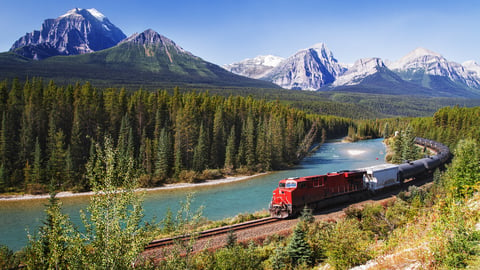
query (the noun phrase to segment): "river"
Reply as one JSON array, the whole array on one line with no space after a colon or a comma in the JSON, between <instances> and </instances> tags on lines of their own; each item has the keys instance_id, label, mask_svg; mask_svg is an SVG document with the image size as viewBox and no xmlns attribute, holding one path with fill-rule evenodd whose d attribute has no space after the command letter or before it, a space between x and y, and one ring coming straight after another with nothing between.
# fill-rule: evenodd
<instances>
[{"instance_id":1,"label":"river","mask_svg":"<svg viewBox=\"0 0 480 270\"><path fill-rule=\"evenodd\" d=\"M297 166L291 169L276 172L233 183L210 186L170 190L157 190L146 193L144 203L145 217L148 221L156 216L156 220L161 220L169 207L175 213L180 201L185 200L186 193L195 192L192 210L204 206L203 215L210 220L217 220L243 213L253 212L268 208L272 192L279 180L289 177L314 175L349 169L355 169L385 163L384 159L386 150L381 138L353 143L342 143L338 141L327 142L314 154L306 158ZM44 218L44 206L47 202L47 199L0 201L0 244L6 245L15 252L27 244L27 231L34 232L42 222ZM89 200L87 196L61 198L63 212L69 215L74 224L81 226L79 211L86 208Z\"/></svg>"}]
</instances>

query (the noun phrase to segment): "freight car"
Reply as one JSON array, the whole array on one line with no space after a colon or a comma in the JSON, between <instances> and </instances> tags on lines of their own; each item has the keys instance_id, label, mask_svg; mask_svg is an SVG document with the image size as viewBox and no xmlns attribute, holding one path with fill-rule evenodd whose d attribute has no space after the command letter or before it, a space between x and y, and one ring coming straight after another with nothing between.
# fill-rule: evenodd
<instances>
[{"instance_id":1,"label":"freight car","mask_svg":"<svg viewBox=\"0 0 480 270\"><path fill-rule=\"evenodd\" d=\"M421 176L431 173L437 168L443 165L450 157L450 152L447 146L440 143L426 139L420 138L415 139L416 144L429 148L436 152L435 155L398 165L390 164L384 164L356 170L328 173L324 175L319 175L291 178L280 180L278 186L273 192L272 200L269 207L269 210L272 217L283 218L294 216L299 214L305 206L316 209L364 197L371 193L375 193L392 186L401 185L405 179L415 178Z\"/></svg>"}]
</instances>

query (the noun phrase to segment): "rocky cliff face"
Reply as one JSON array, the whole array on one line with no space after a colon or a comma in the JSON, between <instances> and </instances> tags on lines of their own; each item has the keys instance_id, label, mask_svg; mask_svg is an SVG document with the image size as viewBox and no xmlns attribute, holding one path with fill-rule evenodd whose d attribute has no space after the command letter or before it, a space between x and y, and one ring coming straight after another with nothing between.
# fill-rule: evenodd
<instances>
[{"instance_id":1,"label":"rocky cliff face","mask_svg":"<svg viewBox=\"0 0 480 270\"><path fill-rule=\"evenodd\" d=\"M48 19L44 21L40 30L36 30L25 35L15 42L10 50L29 58L38 60L57 55L72 55L83 54L101 50L115 46L117 44L126 37L122 31L108 20L103 14L94 9L80 9L76 8L69 11L65 14L55 19Z\"/></svg>"},{"instance_id":2,"label":"rocky cliff face","mask_svg":"<svg viewBox=\"0 0 480 270\"><path fill-rule=\"evenodd\" d=\"M315 45L312 47L300 51L288 58L262 78L263 79L274 83L284 88L290 89L309 90L317 90L326 85L334 82L337 77L342 74L345 70L333 56L332 52L327 48L325 44L321 43Z\"/></svg>"}]
</instances>

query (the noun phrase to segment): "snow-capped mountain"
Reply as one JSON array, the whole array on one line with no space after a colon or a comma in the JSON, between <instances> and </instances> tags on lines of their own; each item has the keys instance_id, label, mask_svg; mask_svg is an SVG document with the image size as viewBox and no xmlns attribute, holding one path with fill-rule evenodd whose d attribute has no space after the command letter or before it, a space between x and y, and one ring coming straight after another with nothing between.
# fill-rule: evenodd
<instances>
[{"instance_id":1,"label":"snow-capped mountain","mask_svg":"<svg viewBox=\"0 0 480 270\"><path fill-rule=\"evenodd\" d=\"M333 82L331 86L333 87L349 85L356 85L362 82L362 80L374 74L383 70L388 69L382 60L383 59L377 58L365 58L356 61L347 71L340 76Z\"/></svg>"},{"instance_id":2,"label":"snow-capped mountain","mask_svg":"<svg viewBox=\"0 0 480 270\"><path fill-rule=\"evenodd\" d=\"M439 54L423 48L417 48L389 66L390 69L398 73L405 80L418 83L425 87L432 88L436 87L429 82L432 80L440 79L442 80L447 79L457 84L472 88L480 88L480 82L474 77L460 64L449 61Z\"/></svg>"},{"instance_id":3,"label":"snow-capped mountain","mask_svg":"<svg viewBox=\"0 0 480 270\"><path fill-rule=\"evenodd\" d=\"M275 67L279 65L284 59L284 58L272 55L263 55L250 59L246 59L242 61L222 66L227 70L233 73L251 78L258 79L263 77Z\"/></svg>"},{"instance_id":4,"label":"snow-capped mountain","mask_svg":"<svg viewBox=\"0 0 480 270\"><path fill-rule=\"evenodd\" d=\"M44 21L40 30L36 30L23 36L13 44L10 50L29 58L38 60L57 55L72 55L83 54L101 50L115 46L117 44L127 36L117 27L109 21L107 17L95 9L82 9L76 8L69 11L65 14L55 19L48 19Z\"/></svg>"},{"instance_id":5,"label":"snow-capped mountain","mask_svg":"<svg viewBox=\"0 0 480 270\"><path fill-rule=\"evenodd\" d=\"M263 79L274 83L284 88L290 89L313 90L317 90L324 86L333 82L340 75L346 70L334 57L333 54L324 43L319 43L310 48L301 50L292 56L283 61L262 78Z\"/></svg>"},{"instance_id":6,"label":"snow-capped mountain","mask_svg":"<svg viewBox=\"0 0 480 270\"><path fill-rule=\"evenodd\" d=\"M462 63L462 64L469 74L475 77L479 80L480 80L480 64L473 60L472 60Z\"/></svg>"}]
</instances>

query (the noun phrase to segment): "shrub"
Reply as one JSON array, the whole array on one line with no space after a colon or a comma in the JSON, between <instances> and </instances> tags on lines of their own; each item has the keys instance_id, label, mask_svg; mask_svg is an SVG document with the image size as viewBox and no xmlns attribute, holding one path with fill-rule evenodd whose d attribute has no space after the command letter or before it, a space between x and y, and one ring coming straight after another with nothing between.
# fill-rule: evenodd
<instances>
[{"instance_id":1,"label":"shrub","mask_svg":"<svg viewBox=\"0 0 480 270\"><path fill-rule=\"evenodd\" d=\"M216 169L207 169L203 171L201 177L203 180L207 180L218 179L222 178L223 176L220 170Z\"/></svg>"},{"instance_id":2,"label":"shrub","mask_svg":"<svg viewBox=\"0 0 480 270\"><path fill-rule=\"evenodd\" d=\"M359 265L371 259L368 249L369 243L367 233L361 230L359 221L352 219L345 219L338 222L330 232L325 242L325 254L327 258L327 262L337 269L347 269L356 265Z\"/></svg>"},{"instance_id":3,"label":"shrub","mask_svg":"<svg viewBox=\"0 0 480 270\"><path fill-rule=\"evenodd\" d=\"M200 179L198 173L192 170L182 170L179 175L178 177L180 182L192 183L196 183L199 182Z\"/></svg>"}]
</instances>

